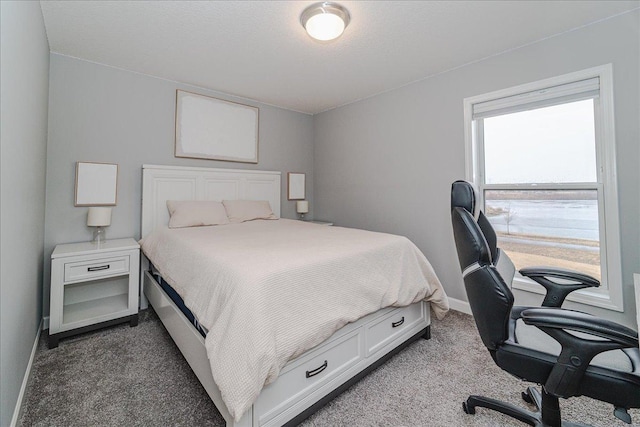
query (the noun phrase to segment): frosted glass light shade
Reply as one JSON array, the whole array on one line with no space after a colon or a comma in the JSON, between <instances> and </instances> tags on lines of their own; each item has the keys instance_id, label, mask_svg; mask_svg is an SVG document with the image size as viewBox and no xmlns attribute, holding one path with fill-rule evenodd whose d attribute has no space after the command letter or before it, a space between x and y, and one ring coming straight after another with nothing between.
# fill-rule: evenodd
<instances>
[{"instance_id":1,"label":"frosted glass light shade","mask_svg":"<svg viewBox=\"0 0 640 427\"><path fill-rule=\"evenodd\" d=\"M301 16L301 23L309 35L313 38L322 41L327 41L335 39L341 35L349 22L350 16L347 9L335 3L327 2L323 2L314 4L305 9Z\"/></svg>"},{"instance_id":2,"label":"frosted glass light shade","mask_svg":"<svg viewBox=\"0 0 640 427\"><path fill-rule=\"evenodd\" d=\"M334 39L341 35L344 30L344 22L338 16L330 14L321 14L310 18L306 25L306 29L309 35L317 40L326 41Z\"/></svg>"},{"instance_id":3,"label":"frosted glass light shade","mask_svg":"<svg viewBox=\"0 0 640 427\"><path fill-rule=\"evenodd\" d=\"M109 226L111 222L111 207L90 207L88 212L87 219L87 225L96 227L103 226Z\"/></svg>"}]
</instances>

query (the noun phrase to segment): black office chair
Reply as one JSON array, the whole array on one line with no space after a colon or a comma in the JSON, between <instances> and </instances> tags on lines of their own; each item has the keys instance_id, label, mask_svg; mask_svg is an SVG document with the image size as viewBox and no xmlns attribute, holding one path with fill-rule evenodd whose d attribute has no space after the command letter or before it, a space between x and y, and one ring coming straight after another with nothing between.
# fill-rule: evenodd
<instances>
[{"instance_id":1,"label":"black office chair","mask_svg":"<svg viewBox=\"0 0 640 427\"><path fill-rule=\"evenodd\" d=\"M640 352L638 348L638 333L624 326L583 313L560 308L565 297L574 290L599 285L598 281L588 276L566 270L545 268L524 269L519 271L544 286L547 293L542 307L514 307L514 298L510 288L515 270L507 255L496 246L496 234L484 214L476 209L475 192L472 185L464 181L457 181L452 184L451 199L451 212L455 241L469 303L482 340L497 365L518 378L542 385L542 392L531 386L521 397L538 408L535 412L486 397L472 395L463 404L464 411L473 415L477 406L498 411L533 426L545 427L578 426L582 425L561 421L559 399L582 395L610 403L614 406L614 416L631 424L628 408L640 408Z\"/></svg>"}]
</instances>

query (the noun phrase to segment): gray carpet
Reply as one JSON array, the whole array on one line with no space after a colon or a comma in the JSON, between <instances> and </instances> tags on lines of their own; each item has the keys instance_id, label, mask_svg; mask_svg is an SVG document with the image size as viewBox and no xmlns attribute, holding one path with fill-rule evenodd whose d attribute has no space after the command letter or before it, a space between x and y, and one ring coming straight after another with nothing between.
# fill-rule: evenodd
<instances>
[{"instance_id":1,"label":"gray carpet","mask_svg":"<svg viewBox=\"0 0 640 427\"><path fill-rule=\"evenodd\" d=\"M224 426L223 420L154 313L150 310L141 314L140 325L130 328L127 324L62 340L58 348L49 350L43 337L35 358L31 380L26 394L21 422L22 426ZM443 321L433 320L431 341L419 340L401 352L305 421L302 426L517 426L524 425L489 410L479 409L473 417L462 412L461 403L470 394L482 394L524 406L519 394L528 386L497 368L479 339L472 317L452 311ZM589 423L595 426L628 426L613 417L611 406L585 397L560 401L565 419ZM640 422L640 410L631 410L635 423Z\"/></svg>"}]
</instances>

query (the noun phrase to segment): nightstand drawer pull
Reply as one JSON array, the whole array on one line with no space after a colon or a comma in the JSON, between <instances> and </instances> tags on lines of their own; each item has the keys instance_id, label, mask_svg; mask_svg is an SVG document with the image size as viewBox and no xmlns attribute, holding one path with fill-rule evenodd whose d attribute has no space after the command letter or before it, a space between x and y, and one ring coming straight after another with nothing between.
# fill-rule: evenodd
<instances>
[{"instance_id":1,"label":"nightstand drawer pull","mask_svg":"<svg viewBox=\"0 0 640 427\"><path fill-rule=\"evenodd\" d=\"M401 326L404 322L405 320L404 315L400 320L396 322L392 322L392 327L395 328Z\"/></svg>"},{"instance_id":2,"label":"nightstand drawer pull","mask_svg":"<svg viewBox=\"0 0 640 427\"><path fill-rule=\"evenodd\" d=\"M324 371L328 366L328 362L326 359L323 364L319 367L310 371L306 371L306 378L310 378Z\"/></svg>"},{"instance_id":3,"label":"nightstand drawer pull","mask_svg":"<svg viewBox=\"0 0 640 427\"><path fill-rule=\"evenodd\" d=\"M120 274L123 275L128 274L130 269L130 257L128 256L116 256L96 258L79 261L66 262L64 265L64 283L79 282L89 280L95 280L104 277L112 277Z\"/></svg>"}]
</instances>

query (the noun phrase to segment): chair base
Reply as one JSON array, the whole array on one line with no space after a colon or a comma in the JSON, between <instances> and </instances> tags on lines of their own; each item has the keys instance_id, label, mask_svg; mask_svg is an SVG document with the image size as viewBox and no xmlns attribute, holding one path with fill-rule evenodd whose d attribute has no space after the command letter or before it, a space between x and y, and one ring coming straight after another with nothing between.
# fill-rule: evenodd
<instances>
[{"instance_id":1,"label":"chair base","mask_svg":"<svg viewBox=\"0 0 640 427\"><path fill-rule=\"evenodd\" d=\"M468 398L466 402L463 402L463 410L468 414L475 414L475 408L480 407L491 409L516 419L534 427L592 427L585 424L573 423L561 420L559 406L558 398L545 393L543 389L543 395L535 387L528 387L526 392L522 392L522 397L526 402L536 406L536 411L529 411L509 403L486 397L473 395ZM545 415L543 418L543 411Z\"/></svg>"}]
</instances>

